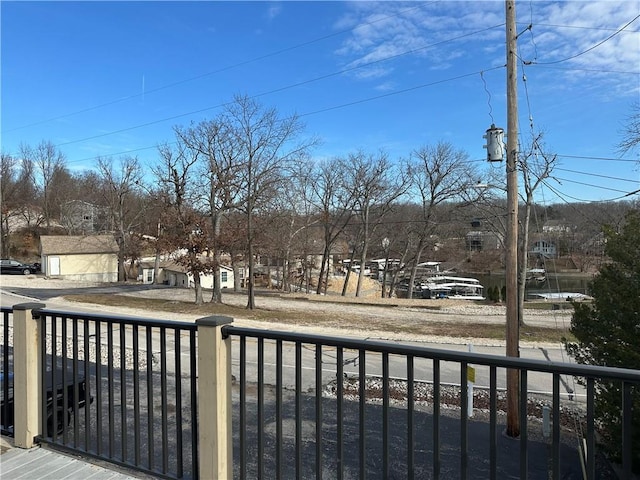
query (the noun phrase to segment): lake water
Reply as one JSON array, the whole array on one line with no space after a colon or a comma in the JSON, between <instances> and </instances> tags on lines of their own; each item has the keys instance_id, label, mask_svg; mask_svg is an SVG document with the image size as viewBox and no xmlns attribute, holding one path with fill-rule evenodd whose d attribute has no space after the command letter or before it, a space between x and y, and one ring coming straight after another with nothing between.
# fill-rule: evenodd
<instances>
[{"instance_id":1,"label":"lake water","mask_svg":"<svg viewBox=\"0 0 640 480\"><path fill-rule=\"evenodd\" d=\"M548 274L543 282L527 282L525 289L525 299L531 294L540 293L557 293L562 292L588 294L588 285L593 277L588 275L583 276L554 274ZM490 287L497 286L500 290L505 284L505 276L497 274L493 275L483 275L459 273L459 275L477 278L484 287L485 297L487 291Z\"/></svg>"}]
</instances>

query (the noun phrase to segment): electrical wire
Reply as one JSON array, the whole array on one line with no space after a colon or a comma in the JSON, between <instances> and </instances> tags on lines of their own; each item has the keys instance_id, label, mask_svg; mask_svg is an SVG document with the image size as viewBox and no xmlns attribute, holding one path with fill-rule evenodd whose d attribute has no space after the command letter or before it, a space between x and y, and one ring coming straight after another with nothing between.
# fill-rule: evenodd
<instances>
[{"instance_id":1,"label":"electrical wire","mask_svg":"<svg viewBox=\"0 0 640 480\"><path fill-rule=\"evenodd\" d=\"M577 417L575 410L571 416L578 441L585 436L581 423ZM552 310L552 314L557 330L559 322L564 332L568 330L564 316L560 316L558 311ZM555 273L558 271L557 265L554 258L547 259L543 254L542 259L545 274L545 278L548 278L547 272L549 271L547 261L549 259ZM544 231L540 224L539 217L537 213L536 205L534 203L533 207L537 230L540 232ZM572 387L572 391L575 399L576 385L576 377L571 375L570 380ZM555 292L557 296L560 292L559 276L555 275ZM561 358L563 362L572 361L572 359L565 358L564 348L560 348ZM552 287L551 282L547 281L548 293L552 293ZM545 209L544 213L545 217L545 223L549 221L548 216L548 211ZM544 200L544 186L543 184L542 193ZM568 385L566 377L564 381L565 385ZM528 264L524 267L528 268ZM560 323L558 320L560 317ZM566 392L570 394L571 392Z\"/></svg>"},{"instance_id":2,"label":"electrical wire","mask_svg":"<svg viewBox=\"0 0 640 480\"><path fill-rule=\"evenodd\" d=\"M609 187L605 187L598 185L587 183L577 181L563 178L557 177L554 176L555 179L560 181L572 183L580 185L587 186L595 188L599 188L605 190L622 193L627 193L627 191Z\"/></svg>"},{"instance_id":3,"label":"electrical wire","mask_svg":"<svg viewBox=\"0 0 640 480\"><path fill-rule=\"evenodd\" d=\"M475 71L470 73L460 75L453 77L419 85L400 90L337 105L298 115L298 117L302 117L316 114L347 107L416 90L476 75L480 72ZM113 135L184 117L223 107L233 102L226 102L220 104L148 122L116 130L57 144L56 147L79 143L86 141ZM343 71L330 74L325 76L291 85L255 95L248 98L256 98L297 86L338 74L360 67L353 67ZM484 71L490 71L504 68L504 66L497 66Z\"/></svg>"},{"instance_id":4,"label":"electrical wire","mask_svg":"<svg viewBox=\"0 0 640 480\"><path fill-rule=\"evenodd\" d=\"M568 158L588 160L606 161L617 162L622 162L639 163L639 160L606 157L583 156L564 154L556 154L557 157Z\"/></svg>"},{"instance_id":5,"label":"electrical wire","mask_svg":"<svg viewBox=\"0 0 640 480\"><path fill-rule=\"evenodd\" d=\"M554 167L554 171L556 170L588 176L603 178L612 180L628 182L634 183L638 184L638 180L635 180L627 178L614 177L606 175L590 173L586 172L578 171L567 169L556 167Z\"/></svg>"},{"instance_id":6,"label":"electrical wire","mask_svg":"<svg viewBox=\"0 0 640 480\"><path fill-rule=\"evenodd\" d=\"M614 74L618 74L640 76L640 71L611 70L598 69L590 68L566 67L550 66L531 62L530 66L531 66L537 69L541 69L558 70L568 72L582 72L593 73Z\"/></svg>"},{"instance_id":7,"label":"electrical wire","mask_svg":"<svg viewBox=\"0 0 640 480\"><path fill-rule=\"evenodd\" d=\"M578 198L567 194L563 194L553 187L544 180L542 181L558 198L566 203L570 204L571 202L567 201L566 198L570 198L576 202L585 203L608 203L618 201L633 195L640 193L639 190L629 192L625 192L624 195L613 198L606 199L602 200L590 200Z\"/></svg>"},{"instance_id":8,"label":"electrical wire","mask_svg":"<svg viewBox=\"0 0 640 480\"><path fill-rule=\"evenodd\" d=\"M39 125L57 120L84 113L154 93L198 80L210 76L273 57L347 33L352 32L361 28L402 15L417 9L421 9L425 6L437 2L432 2L422 3L417 6L400 11L395 14L386 16L367 22L361 23L350 29L346 29L298 44L293 46L287 47L262 55L217 69L206 73L160 86L142 93L133 94L117 99L58 116L21 126L16 127L6 131L7 133L26 128Z\"/></svg>"},{"instance_id":9,"label":"electrical wire","mask_svg":"<svg viewBox=\"0 0 640 480\"><path fill-rule=\"evenodd\" d=\"M535 64L540 65L549 65L561 63L574 59L587 53L597 48L613 38L619 34L623 31L630 25L636 21L640 16L638 15L625 25L621 28L616 31L611 35L600 42L599 42L586 50L566 58L560 60L548 62L535 62Z\"/></svg>"},{"instance_id":10,"label":"electrical wire","mask_svg":"<svg viewBox=\"0 0 640 480\"><path fill-rule=\"evenodd\" d=\"M367 67L413 53L438 46L445 43L456 41L460 39L482 33L503 26L505 23L502 23L476 31L464 34L434 43L355 66L350 67L321 76L288 85L253 95L249 98L257 98L265 96L312 83L362 68ZM223 107L233 102L225 102L223 103L168 117L88 137L61 143L55 146L58 147L73 144L117 134L184 117ZM394 92L392 92L367 99L348 103L338 106L320 110L304 115L309 115L369 101L434 85L448 81L464 78L470 75L475 75L479 72L475 72L472 74L465 74L445 80L428 84L425 84ZM505 67L502 66L487 69L484 71L491 71Z\"/></svg>"},{"instance_id":11,"label":"electrical wire","mask_svg":"<svg viewBox=\"0 0 640 480\"><path fill-rule=\"evenodd\" d=\"M489 115L491 120L491 124L494 125L495 123L494 118L492 112L491 97L492 99L491 94L487 87L487 85L486 81L484 77L484 73L485 72L481 71L480 76L483 82L484 89L488 97L487 102L489 110Z\"/></svg>"}]
</instances>

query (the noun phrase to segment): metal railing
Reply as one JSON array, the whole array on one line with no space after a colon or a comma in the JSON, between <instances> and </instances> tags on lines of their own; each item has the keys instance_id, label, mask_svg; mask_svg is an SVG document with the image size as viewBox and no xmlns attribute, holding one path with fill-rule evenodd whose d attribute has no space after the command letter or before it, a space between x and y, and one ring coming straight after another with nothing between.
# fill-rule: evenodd
<instances>
[{"instance_id":1,"label":"metal railing","mask_svg":"<svg viewBox=\"0 0 640 480\"><path fill-rule=\"evenodd\" d=\"M238 474L240 478L322 478L325 470L338 478L515 478L563 478L570 473L596 479L596 432L594 414L594 388L598 380L621 381L625 393L621 405L624 426L631 426L631 386L640 384L640 371L518 359L389 343L225 326L222 333L239 338L238 384ZM520 438L515 442L502 435L504 417L498 415L499 392L507 367L520 371ZM472 369L478 377L482 369L488 382L488 404L482 422L468 417L472 398L466 386ZM561 385L567 377L584 379L586 387L585 405L576 405L574 392L571 401L561 401ZM538 410L539 418L532 417L529 379L538 374L548 375L549 395L534 394L543 406ZM631 478L632 441L628 427L623 437L623 478ZM452 393L443 383L444 371L450 377L452 367L462 388L456 389L456 409L445 408ZM419 400L421 393L425 383L430 386L426 401ZM257 361L252 373L247 373L249 355ZM563 418L573 423L570 432L562 426ZM542 418L548 404L549 424ZM311 376L305 383L303 375L308 370Z\"/></svg>"},{"instance_id":2,"label":"metal railing","mask_svg":"<svg viewBox=\"0 0 640 480\"><path fill-rule=\"evenodd\" d=\"M640 385L640 371L539 361L421 347L411 345L235 327L224 317L188 323L63 312L41 308L32 310L40 325L40 418L42 442L165 478L479 478L560 478L573 474L593 479L598 476L594 398L598 381L616 381L622 384L623 451L622 478L631 478L632 455L640 446L634 444L630 433L632 389ZM520 371L520 436L516 441L503 435L502 393L507 368ZM585 394L562 395L562 385L582 378ZM3 309L3 337L8 340L11 316ZM479 384L485 385L484 405L468 414L477 405ZM66 386L49 401L46 394L54 384ZM10 362L3 352L3 374ZM475 374L475 391L466 387ZM65 406L74 408L68 418Z\"/></svg>"},{"instance_id":3,"label":"metal railing","mask_svg":"<svg viewBox=\"0 0 640 480\"><path fill-rule=\"evenodd\" d=\"M42 342L42 371L50 372L52 384L57 384L56 373L61 372L63 385L68 385L67 374L72 373L72 378L85 378L86 389L93 397L73 417L73 422L63 421L69 428L62 429L61 435L56 428L45 440L93 456L152 474L173 478L192 477L197 471L196 324L98 315L76 314L50 310L39 310L38 314L44 318L42 336L51 343ZM66 388L61 398L53 397L53 424L58 425L59 399L64 407L68 402ZM78 382L74 382L73 405L78 405Z\"/></svg>"},{"instance_id":4,"label":"metal railing","mask_svg":"<svg viewBox=\"0 0 640 480\"><path fill-rule=\"evenodd\" d=\"M0 345L2 362L0 366L0 419L1 433L4 435L13 435L13 389L12 382L13 378L12 347L13 343L10 335L13 312L12 308L1 307L0 313L2 316L2 321Z\"/></svg>"}]
</instances>

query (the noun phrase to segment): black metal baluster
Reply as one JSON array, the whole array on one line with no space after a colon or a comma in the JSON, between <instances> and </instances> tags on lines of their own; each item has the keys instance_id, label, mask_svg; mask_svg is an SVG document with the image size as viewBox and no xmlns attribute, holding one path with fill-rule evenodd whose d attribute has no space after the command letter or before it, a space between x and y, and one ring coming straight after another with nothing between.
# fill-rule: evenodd
<instances>
[{"instance_id":1,"label":"black metal baluster","mask_svg":"<svg viewBox=\"0 0 640 480\"><path fill-rule=\"evenodd\" d=\"M108 429L109 441L108 445L109 449L109 458L114 458L114 442L115 444L114 431L115 424L114 417L114 374L113 355L114 351L113 338L113 323L108 321L107 340L108 364L108 423L109 421Z\"/></svg>"},{"instance_id":2,"label":"black metal baluster","mask_svg":"<svg viewBox=\"0 0 640 480\"><path fill-rule=\"evenodd\" d=\"M382 430L383 450L382 455L383 467L382 471L384 480L390 478L389 451L390 438L389 419L389 354L385 351L382 355L382 383L383 388L382 397L383 401L382 424Z\"/></svg>"},{"instance_id":3,"label":"black metal baluster","mask_svg":"<svg viewBox=\"0 0 640 480\"><path fill-rule=\"evenodd\" d=\"M181 333L179 329L175 327L174 332L174 347L175 357L174 361L175 381L176 423L176 453L177 475L178 479L183 477L183 433L182 400L182 379L181 356Z\"/></svg>"},{"instance_id":4,"label":"black metal baluster","mask_svg":"<svg viewBox=\"0 0 640 480\"><path fill-rule=\"evenodd\" d=\"M246 411L246 384L247 380L246 375L246 338L244 335L240 337L240 363L239 367L240 371L240 397L239 420L240 421L239 434L240 478L243 479L247 478L246 435L247 424Z\"/></svg>"},{"instance_id":5,"label":"black metal baluster","mask_svg":"<svg viewBox=\"0 0 640 480\"><path fill-rule=\"evenodd\" d=\"M148 450L147 454L148 458L148 466L149 470L153 470L154 466L154 407L153 403L154 393L153 370L153 362L152 327L146 327L145 331L146 339L147 362L146 367L147 368L146 375L147 410L147 445Z\"/></svg>"},{"instance_id":6,"label":"black metal baluster","mask_svg":"<svg viewBox=\"0 0 640 480\"><path fill-rule=\"evenodd\" d=\"M553 433L552 450L553 448L552 457L552 476L554 480L560 480L560 425L560 375L554 372L553 377L553 400L552 398L553 406L552 405L553 413Z\"/></svg>"},{"instance_id":7,"label":"black metal baluster","mask_svg":"<svg viewBox=\"0 0 640 480\"><path fill-rule=\"evenodd\" d=\"M433 473L434 479L439 479L441 470L440 449L440 402L441 378L440 361L437 359L433 359L433 434Z\"/></svg>"},{"instance_id":8,"label":"black metal baluster","mask_svg":"<svg viewBox=\"0 0 640 480\"><path fill-rule=\"evenodd\" d=\"M189 342L191 355L190 356L190 378L191 382L190 386L191 400L191 424L192 436L191 440L192 450L192 475L195 479L199 470L198 427L197 387L197 358L195 353L197 352L197 341L196 330L192 329L190 332L190 340Z\"/></svg>"},{"instance_id":9,"label":"black metal baluster","mask_svg":"<svg viewBox=\"0 0 640 480\"><path fill-rule=\"evenodd\" d=\"M264 338L258 338L257 347L257 441L258 445L257 456L257 464L258 478L264 478L264 370L265 366L264 361Z\"/></svg>"},{"instance_id":10,"label":"black metal baluster","mask_svg":"<svg viewBox=\"0 0 640 480\"><path fill-rule=\"evenodd\" d=\"M125 324L119 324L120 342L119 350L120 352L120 380L121 426L121 453L123 462L127 462L127 451L128 453L127 437L129 433L127 426L127 395L126 370L126 335Z\"/></svg>"},{"instance_id":11,"label":"black metal baluster","mask_svg":"<svg viewBox=\"0 0 640 480\"><path fill-rule=\"evenodd\" d=\"M162 443L162 473L166 473L168 469L169 454L168 447L168 420L167 397L168 393L167 388L167 359L166 336L166 329L164 326L160 328L160 353L161 369L160 373L161 385L161 421Z\"/></svg>"},{"instance_id":12,"label":"black metal baluster","mask_svg":"<svg viewBox=\"0 0 640 480\"><path fill-rule=\"evenodd\" d=\"M139 329L138 325L133 325L132 338L133 336L133 386L134 427L134 465L140 465L141 461L140 446L140 429L140 388L139 365L139 356L140 352L139 347Z\"/></svg>"},{"instance_id":13,"label":"black metal baluster","mask_svg":"<svg viewBox=\"0 0 640 480\"><path fill-rule=\"evenodd\" d=\"M97 320L95 327L95 339L96 361L96 433L97 439L96 452L98 456L102 455L103 449L103 438L102 434L103 430L103 409L102 386L102 364L101 325L101 321Z\"/></svg>"},{"instance_id":14,"label":"black metal baluster","mask_svg":"<svg viewBox=\"0 0 640 480\"><path fill-rule=\"evenodd\" d=\"M468 364L462 361L461 365L460 388L461 397L460 414L460 443L461 465L461 479L468 479L468 417L467 415L469 398L467 386Z\"/></svg>"},{"instance_id":15,"label":"black metal baluster","mask_svg":"<svg viewBox=\"0 0 640 480\"><path fill-rule=\"evenodd\" d=\"M322 427L323 423L322 414L323 411L322 406L322 344L316 344L315 356L316 384L315 400L316 406L316 479L321 480L323 471L322 438Z\"/></svg>"},{"instance_id":16,"label":"black metal baluster","mask_svg":"<svg viewBox=\"0 0 640 480\"><path fill-rule=\"evenodd\" d=\"M90 322L86 320L83 320L83 339L84 347L83 358L85 385L85 396L86 400L84 412L84 447L87 452L90 451L91 426L90 417L92 403L91 400L91 377L89 368L90 364Z\"/></svg>"},{"instance_id":17,"label":"black metal baluster","mask_svg":"<svg viewBox=\"0 0 640 480\"><path fill-rule=\"evenodd\" d=\"M587 380L587 388L586 392L587 396L587 430L586 457L587 479L591 480L596 478L595 473L595 380L590 376Z\"/></svg>"},{"instance_id":18,"label":"black metal baluster","mask_svg":"<svg viewBox=\"0 0 640 480\"><path fill-rule=\"evenodd\" d=\"M415 461L414 446L415 442L414 433L414 409L415 405L414 400L415 387L414 382L414 356L407 356L407 439L407 478L414 479Z\"/></svg>"},{"instance_id":19,"label":"black metal baluster","mask_svg":"<svg viewBox=\"0 0 640 480\"><path fill-rule=\"evenodd\" d=\"M302 469L302 409L301 399L302 379L302 346L300 342L296 342L295 347L295 435L296 439L295 444L295 470L297 478L302 478L303 474Z\"/></svg>"},{"instance_id":20,"label":"black metal baluster","mask_svg":"<svg viewBox=\"0 0 640 480\"><path fill-rule=\"evenodd\" d=\"M336 447L337 461L337 474L338 480L343 480L344 476L344 440L343 431L344 427L343 410L344 382L344 352L342 347L338 347L337 351L336 366L336 404L337 426L337 443Z\"/></svg>"},{"instance_id":21,"label":"black metal baluster","mask_svg":"<svg viewBox=\"0 0 640 480\"><path fill-rule=\"evenodd\" d=\"M277 340L276 345L276 479L282 479L282 468L283 450L282 446L283 442L282 419L283 398L282 394L283 386L283 347L282 340Z\"/></svg>"},{"instance_id":22,"label":"black metal baluster","mask_svg":"<svg viewBox=\"0 0 640 480\"><path fill-rule=\"evenodd\" d=\"M359 453L360 479L363 480L366 478L366 427L365 429L366 416L365 412L366 406L366 351L360 348L358 357L359 359Z\"/></svg>"},{"instance_id":23,"label":"black metal baluster","mask_svg":"<svg viewBox=\"0 0 640 480\"><path fill-rule=\"evenodd\" d=\"M528 408L528 393L527 370L521 370L520 373L520 448L520 478L524 479L528 478L528 432L527 428Z\"/></svg>"},{"instance_id":24,"label":"black metal baluster","mask_svg":"<svg viewBox=\"0 0 640 480\"><path fill-rule=\"evenodd\" d=\"M497 371L495 366L491 366L490 369L490 426L490 437L489 441L490 445L490 480L497 480Z\"/></svg>"}]
</instances>

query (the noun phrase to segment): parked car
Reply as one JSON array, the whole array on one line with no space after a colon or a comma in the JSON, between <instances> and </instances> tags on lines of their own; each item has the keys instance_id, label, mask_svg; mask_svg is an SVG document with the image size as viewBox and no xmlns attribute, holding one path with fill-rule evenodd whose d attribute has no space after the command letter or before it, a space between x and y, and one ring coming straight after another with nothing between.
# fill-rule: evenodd
<instances>
[{"instance_id":1,"label":"parked car","mask_svg":"<svg viewBox=\"0 0 640 480\"><path fill-rule=\"evenodd\" d=\"M85 407L87 402L92 403L93 399L88 393L86 387L86 381L83 374L77 376L77 381L74 383L72 374L69 370L66 386L62 386L62 371L58 369L56 395L56 408L57 414L55 420L56 430L57 434L62 434L66 426L70 425L73 414L78 410ZM8 373L8 400L5 406L4 397L4 375L0 372L0 408L2 431L13 431L14 421L13 378L13 373ZM47 414L47 425L46 434L52 437L54 430L54 397L51 379L51 371L45 372L47 383L47 392L46 396ZM78 388L78 400L77 405L74 401L74 394L76 383ZM67 403L64 403L64 397L65 387Z\"/></svg>"},{"instance_id":2,"label":"parked car","mask_svg":"<svg viewBox=\"0 0 640 480\"><path fill-rule=\"evenodd\" d=\"M19 274L28 275L32 273L40 272L40 263L29 264L23 263L19 261L11 259L2 259L0 262L0 274Z\"/></svg>"}]
</instances>

